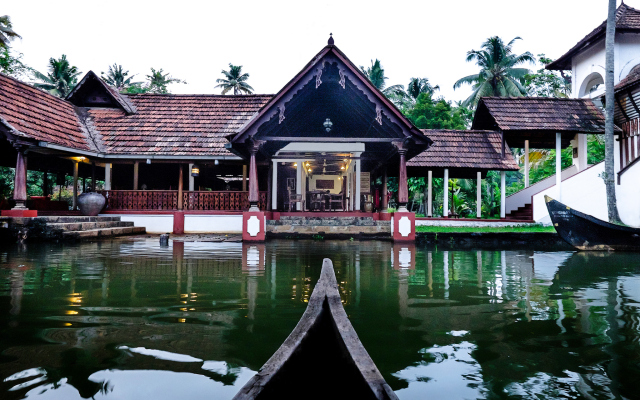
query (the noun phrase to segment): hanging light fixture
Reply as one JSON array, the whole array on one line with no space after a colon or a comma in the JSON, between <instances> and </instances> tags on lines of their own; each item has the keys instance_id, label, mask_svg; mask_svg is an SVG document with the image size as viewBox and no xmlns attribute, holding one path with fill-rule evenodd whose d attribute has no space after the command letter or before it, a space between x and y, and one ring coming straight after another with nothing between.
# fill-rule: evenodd
<instances>
[{"instance_id":1,"label":"hanging light fixture","mask_svg":"<svg viewBox=\"0 0 640 400\"><path fill-rule=\"evenodd\" d=\"M341 170L345 170L345 166L343 164L341 167Z\"/></svg>"},{"instance_id":2,"label":"hanging light fixture","mask_svg":"<svg viewBox=\"0 0 640 400\"><path fill-rule=\"evenodd\" d=\"M330 132L333 124L329 118L326 118L325 122L323 124L326 130L326 132Z\"/></svg>"},{"instance_id":3,"label":"hanging light fixture","mask_svg":"<svg viewBox=\"0 0 640 400\"><path fill-rule=\"evenodd\" d=\"M297 168L297 162L294 162L293 165L294 168Z\"/></svg>"},{"instance_id":4,"label":"hanging light fixture","mask_svg":"<svg viewBox=\"0 0 640 400\"><path fill-rule=\"evenodd\" d=\"M214 162L214 165L219 165L219 161L217 158Z\"/></svg>"},{"instance_id":5,"label":"hanging light fixture","mask_svg":"<svg viewBox=\"0 0 640 400\"><path fill-rule=\"evenodd\" d=\"M191 169L191 176L196 177L200 176L199 175L200 170L198 166L199 165L193 164L192 168Z\"/></svg>"},{"instance_id":6,"label":"hanging light fixture","mask_svg":"<svg viewBox=\"0 0 640 400\"><path fill-rule=\"evenodd\" d=\"M147 158L149 159L146 159L146 164L151 164L151 159Z\"/></svg>"}]
</instances>

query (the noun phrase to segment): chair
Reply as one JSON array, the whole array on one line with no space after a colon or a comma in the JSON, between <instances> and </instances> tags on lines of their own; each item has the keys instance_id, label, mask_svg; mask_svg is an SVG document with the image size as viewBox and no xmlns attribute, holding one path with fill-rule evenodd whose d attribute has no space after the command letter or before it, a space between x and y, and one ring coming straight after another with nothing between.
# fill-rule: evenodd
<instances>
[{"instance_id":1,"label":"chair","mask_svg":"<svg viewBox=\"0 0 640 400\"><path fill-rule=\"evenodd\" d=\"M330 210L333 211L337 210L337 206L334 210L334 205L340 205L340 209L341 207L344 212L345 207L344 205L345 203L344 194L345 193L341 192L338 194L330 194L330 199L329 203L330 207Z\"/></svg>"},{"instance_id":2,"label":"chair","mask_svg":"<svg viewBox=\"0 0 640 400\"><path fill-rule=\"evenodd\" d=\"M323 192L314 192L310 193L310 210L316 211L316 210L320 209L321 211L325 211L325 193Z\"/></svg>"},{"instance_id":3,"label":"chair","mask_svg":"<svg viewBox=\"0 0 640 400\"><path fill-rule=\"evenodd\" d=\"M289 200L288 204L289 206L289 210L291 213L293 207L292 207L294 203L301 203L301 209L304 210L304 201L302 198L302 194L289 193Z\"/></svg>"}]
</instances>

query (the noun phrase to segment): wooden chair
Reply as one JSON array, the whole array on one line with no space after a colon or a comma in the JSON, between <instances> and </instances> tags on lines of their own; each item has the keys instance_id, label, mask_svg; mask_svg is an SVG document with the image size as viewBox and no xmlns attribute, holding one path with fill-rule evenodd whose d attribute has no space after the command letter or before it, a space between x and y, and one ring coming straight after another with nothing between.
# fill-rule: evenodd
<instances>
[{"instance_id":1,"label":"wooden chair","mask_svg":"<svg viewBox=\"0 0 640 400\"><path fill-rule=\"evenodd\" d=\"M333 211L337 210L337 206L334 210L334 205L340 205L341 208L344 212L345 206L344 192L343 194L342 192L338 194L330 194L330 210Z\"/></svg>"},{"instance_id":2,"label":"wooden chair","mask_svg":"<svg viewBox=\"0 0 640 400\"><path fill-rule=\"evenodd\" d=\"M322 211L325 211L325 193L323 192L313 192L315 193L310 193L310 210L317 211L318 209Z\"/></svg>"},{"instance_id":3,"label":"wooden chair","mask_svg":"<svg viewBox=\"0 0 640 400\"><path fill-rule=\"evenodd\" d=\"M302 194L289 193L289 211L291 212L293 208L293 204L297 203L301 203L301 208L303 212L304 210L304 201L302 198Z\"/></svg>"}]
</instances>

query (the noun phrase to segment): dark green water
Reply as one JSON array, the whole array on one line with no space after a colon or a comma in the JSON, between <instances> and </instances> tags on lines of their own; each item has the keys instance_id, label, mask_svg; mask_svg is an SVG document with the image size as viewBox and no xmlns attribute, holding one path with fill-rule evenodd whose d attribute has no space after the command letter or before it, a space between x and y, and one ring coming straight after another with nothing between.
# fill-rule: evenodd
<instances>
[{"instance_id":1,"label":"dark green water","mask_svg":"<svg viewBox=\"0 0 640 400\"><path fill-rule=\"evenodd\" d=\"M333 259L347 313L369 354L400 399L550 398L640 398L640 255L533 251L516 249L447 251L432 247L394 245L385 242L273 241L256 247L234 243L188 243L161 249L156 239L65 245L0 245L0 399L229 399L281 345L301 317L320 272L323 257Z\"/></svg>"}]
</instances>

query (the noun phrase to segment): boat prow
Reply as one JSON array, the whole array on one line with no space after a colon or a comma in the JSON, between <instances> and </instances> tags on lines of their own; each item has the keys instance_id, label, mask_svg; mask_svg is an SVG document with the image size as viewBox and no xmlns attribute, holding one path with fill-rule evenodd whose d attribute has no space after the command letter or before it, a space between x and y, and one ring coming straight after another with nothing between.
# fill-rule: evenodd
<instances>
[{"instance_id":1,"label":"boat prow","mask_svg":"<svg viewBox=\"0 0 640 400\"><path fill-rule=\"evenodd\" d=\"M554 227L561 238L579 250L612 251L640 251L640 229L613 224L575 210L546 195L545 200L550 217Z\"/></svg>"},{"instance_id":2,"label":"boat prow","mask_svg":"<svg viewBox=\"0 0 640 400\"><path fill-rule=\"evenodd\" d=\"M382 376L360 341L343 308L331 259L324 259L320 278L313 291L306 310L295 328L281 346L252 379L248 381L236 395L233 400L302 398L307 399L398 399Z\"/></svg>"}]
</instances>

